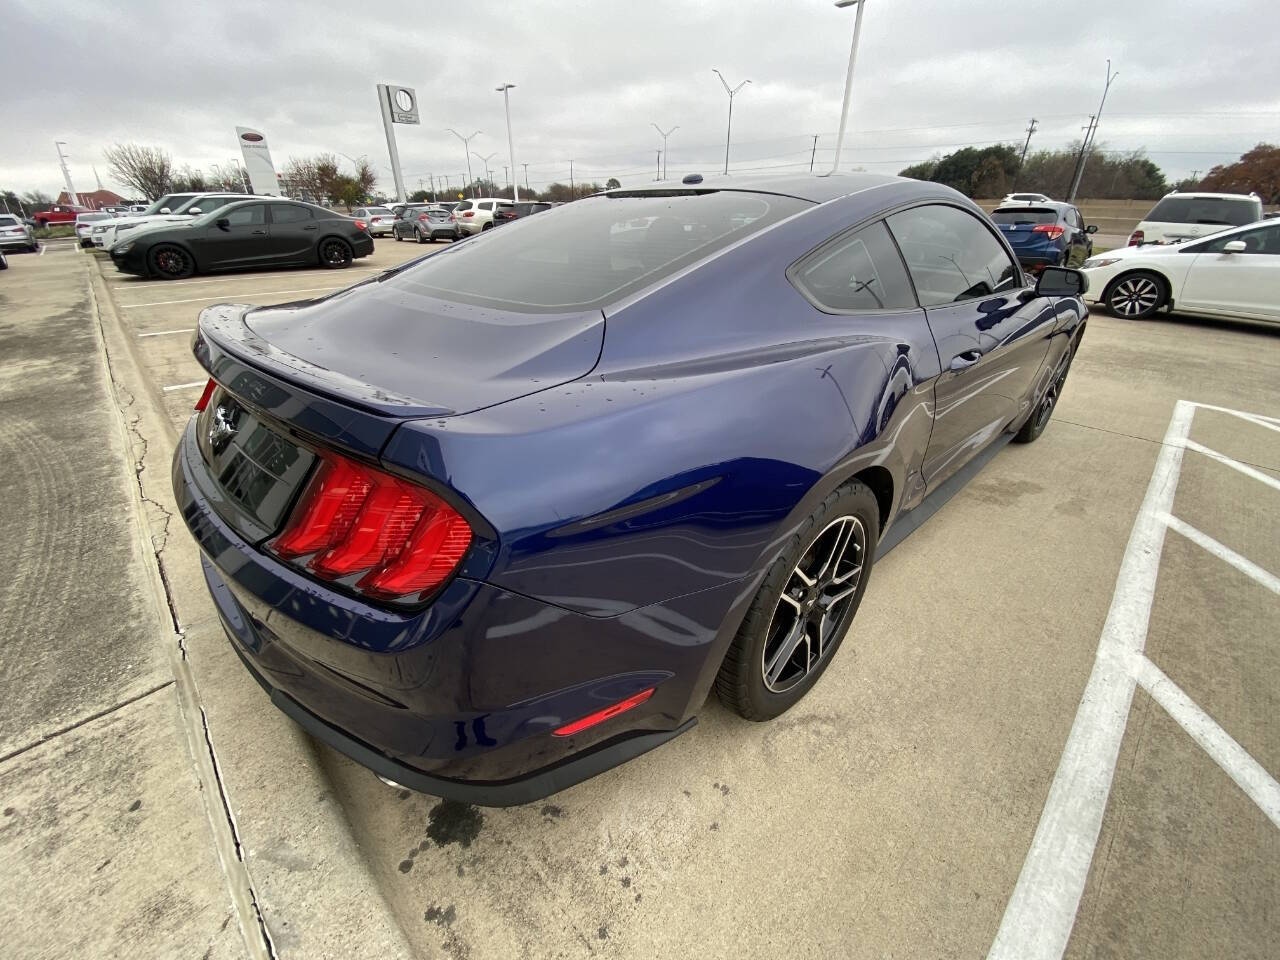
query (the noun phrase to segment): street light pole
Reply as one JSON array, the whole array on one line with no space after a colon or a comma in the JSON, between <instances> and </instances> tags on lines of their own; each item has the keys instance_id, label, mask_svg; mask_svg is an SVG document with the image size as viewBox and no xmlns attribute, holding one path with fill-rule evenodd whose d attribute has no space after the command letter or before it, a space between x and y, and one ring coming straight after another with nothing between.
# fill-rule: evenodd
<instances>
[{"instance_id":1,"label":"street light pole","mask_svg":"<svg viewBox=\"0 0 1280 960\"><path fill-rule=\"evenodd\" d=\"M526 190L531 194L532 192L529 186L528 175L528 163L521 163L522 167L523 165L526 182Z\"/></svg>"},{"instance_id":2,"label":"street light pole","mask_svg":"<svg viewBox=\"0 0 1280 960\"><path fill-rule=\"evenodd\" d=\"M867 0L835 0L835 7L841 8L857 4L857 9L850 54L848 64L841 116L838 132L834 159L832 168L827 175L837 172L841 157L851 99L851 91L864 8Z\"/></svg>"},{"instance_id":3,"label":"street light pole","mask_svg":"<svg viewBox=\"0 0 1280 960\"><path fill-rule=\"evenodd\" d=\"M489 162L493 157L497 155L495 151L487 156L482 156L477 153L475 154L476 158L483 162L485 170L485 183L492 184L489 168Z\"/></svg>"},{"instance_id":4,"label":"street light pole","mask_svg":"<svg viewBox=\"0 0 1280 960\"><path fill-rule=\"evenodd\" d=\"M447 132L451 133L464 143L464 151L466 155L467 169L467 176L472 188L472 198L475 199L475 192L474 179L472 178L470 160L471 153L469 149L469 141L482 132L477 130L467 137L464 137L451 128L447 128Z\"/></svg>"},{"instance_id":5,"label":"street light pole","mask_svg":"<svg viewBox=\"0 0 1280 960\"><path fill-rule=\"evenodd\" d=\"M724 174L728 173L730 149L733 101L737 93L747 84L752 82L748 79L731 89L718 69L713 68L713 72L718 76L729 98L728 122L726 134L726 144Z\"/></svg>"},{"instance_id":6,"label":"street light pole","mask_svg":"<svg viewBox=\"0 0 1280 960\"><path fill-rule=\"evenodd\" d=\"M678 125L665 132L654 123L650 123L663 139L663 145L661 153L663 160L662 170L660 179L665 180L666 178L667 139L670 135L680 128Z\"/></svg>"},{"instance_id":7,"label":"street light pole","mask_svg":"<svg viewBox=\"0 0 1280 960\"><path fill-rule=\"evenodd\" d=\"M513 175L516 162L512 134L509 103L509 91L516 85L509 83L505 83L495 89L503 94L508 140L509 161ZM519 202L518 182L513 184L513 200Z\"/></svg>"}]
</instances>

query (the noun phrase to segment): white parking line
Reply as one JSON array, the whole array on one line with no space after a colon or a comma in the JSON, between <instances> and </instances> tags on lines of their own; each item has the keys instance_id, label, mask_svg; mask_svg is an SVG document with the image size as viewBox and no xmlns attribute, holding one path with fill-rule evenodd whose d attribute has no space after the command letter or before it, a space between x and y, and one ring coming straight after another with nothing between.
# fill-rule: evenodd
<instances>
[{"instance_id":1,"label":"white parking line","mask_svg":"<svg viewBox=\"0 0 1280 960\"><path fill-rule=\"evenodd\" d=\"M256 278L264 278L269 275L260 273L247 277L243 274L234 276L209 279L198 279L167 281L162 280L156 281L139 280L130 282L116 282L111 285L113 290L133 290L159 287L170 288L179 286L235 282ZM342 272L343 277L365 274L371 275L383 272L386 268L350 268ZM315 270L304 273L295 273L294 276L325 275L327 271Z\"/></svg>"},{"instance_id":2,"label":"white parking line","mask_svg":"<svg viewBox=\"0 0 1280 960\"><path fill-rule=\"evenodd\" d=\"M202 380L180 384L171 385L163 387L163 392L168 392L194 388L197 387L204 387L208 381L205 379Z\"/></svg>"},{"instance_id":3,"label":"white parking line","mask_svg":"<svg viewBox=\"0 0 1280 960\"><path fill-rule=\"evenodd\" d=\"M137 334L138 338L144 338L193 332L195 328L181 328L175 329L143 333Z\"/></svg>"},{"instance_id":4,"label":"white parking line","mask_svg":"<svg viewBox=\"0 0 1280 960\"><path fill-rule=\"evenodd\" d=\"M132 308L181 304L224 299L222 295L216 294L210 296L161 301L124 304L119 304L120 308ZM237 295L244 297L253 297L304 292L329 291L333 292L341 288L342 284L308 288L300 288L281 290L259 291L250 292Z\"/></svg>"},{"instance_id":5,"label":"white parking line","mask_svg":"<svg viewBox=\"0 0 1280 960\"><path fill-rule=\"evenodd\" d=\"M1137 681L1263 811L1273 824L1280 828L1280 784L1219 725L1197 705L1168 677L1144 655L1132 665Z\"/></svg>"},{"instance_id":6,"label":"white parking line","mask_svg":"<svg viewBox=\"0 0 1280 960\"><path fill-rule=\"evenodd\" d=\"M987 960L1059 960L1066 948L1092 860L1135 687L1127 661L1144 649L1166 526L1159 518L1171 509L1195 405L1178 401L1123 557L1111 606L1102 632L1095 661L1031 845Z\"/></svg>"},{"instance_id":7,"label":"white parking line","mask_svg":"<svg viewBox=\"0 0 1280 960\"><path fill-rule=\"evenodd\" d=\"M1228 457L1193 440L1188 439L1183 442L1185 447L1200 453L1247 476L1280 491L1280 481L1246 464ZM1262 422L1261 426L1269 426Z\"/></svg>"},{"instance_id":8,"label":"white parking line","mask_svg":"<svg viewBox=\"0 0 1280 960\"><path fill-rule=\"evenodd\" d=\"M1280 578L1271 573L1203 532L1172 515L1164 514L1159 519L1171 529L1200 546L1211 554L1227 563L1275 593L1280 594Z\"/></svg>"}]
</instances>

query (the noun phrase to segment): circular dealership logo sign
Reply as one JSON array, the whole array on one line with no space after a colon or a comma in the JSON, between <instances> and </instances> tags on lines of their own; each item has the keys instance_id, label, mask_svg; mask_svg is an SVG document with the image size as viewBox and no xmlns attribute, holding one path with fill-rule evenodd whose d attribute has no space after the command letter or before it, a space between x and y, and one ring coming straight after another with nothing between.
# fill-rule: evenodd
<instances>
[{"instance_id":1,"label":"circular dealership logo sign","mask_svg":"<svg viewBox=\"0 0 1280 960\"><path fill-rule=\"evenodd\" d=\"M262 142L264 139L263 135L253 132L246 132L240 135L243 141L254 143Z\"/></svg>"},{"instance_id":2,"label":"circular dealership logo sign","mask_svg":"<svg viewBox=\"0 0 1280 960\"><path fill-rule=\"evenodd\" d=\"M414 103L412 94L406 89L400 88L395 93L395 98L396 104L402 111L409 112L413 110Z\"/></svg>"}]
</instances>

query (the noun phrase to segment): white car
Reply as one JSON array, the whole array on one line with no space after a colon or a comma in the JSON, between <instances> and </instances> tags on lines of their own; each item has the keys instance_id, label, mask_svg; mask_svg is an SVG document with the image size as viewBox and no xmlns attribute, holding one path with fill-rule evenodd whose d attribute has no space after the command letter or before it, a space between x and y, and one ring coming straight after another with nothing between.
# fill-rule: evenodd
<instances>
[{"instance_id":1,"label":"white car","mask_svg":"<svg viewBox=\"0 0 1280 960\"><path fill-rule=\"evenodd\" d=\"M153 212L137 215L114 218L99 225L95 223L95 229L91 235L94 247L109 252L112 246L124 237L133 237L143 230L190 221L200 214L207 213L229 203L251 198L244 194L221 192L170 194L156 202L164 205ZM104 230L98 231L96 226L102 226Z\"/></svg>"},{"instance_id":2,"label":"white car","mask_svg":"<svg viewBox=\"0 0 1280 960\"><path fill-rule=\"evenodd\" d=\"M1137 226L1128 239L1128 245L1177 243L1217 233L1227 227L1242 226L1263 219L1263 205L1257 194L1235 194L1192 192L1173 192L1163 197Z\"/></svg>"},{"instance_id":3,"label":"white car","mask_svg":"<svg viewBox=\"0 0 1280 960\"><path fill-rule=\"evenodd\" d=\"M1088 277L1089 287L1083 298L1089 303L1100 304L1119 317L1143 320L1165 306L1181 314L1251 319L1280 323L1280 221L1266 220L1229 229L1205 238L1175 244L1132 246L1101 253L1087 260L1080 269Z\"/></svg>"},{"instance_id":4,"label":"white car","mask_svg":"<svg viewBox=\"0 0 1280 960\"><path fill-rule=\"evenodd\" d=\"M491 198L459 201L453 211L460 234L465 236L472 235L491 229L494 225L494 214L497 209L512 206L512 201Z\"/></svg>"},{"instance_id":5,"label":"white car","mask_svg":"<svg viewBox=\"0 0 1280 960\"><path fill-rule=\"evenodd\" d=\"M1023 203L1031 203L1035 204L1042 203L1051 202L1051 198L1041 193L1010 193L1003 198L1000 205Z\"/></svg>"},{"instance_id":6,"label":"white car","mask_svg":"<svg viewBox=\"0 0 1280 960\"><path fill-rule=\"evenodd\" d=\"M94 225L113 219L114 215L108 212L77 213L74 228L75 234L81 247L92 247L92 229Z\"/></svg>"}]
</instances>

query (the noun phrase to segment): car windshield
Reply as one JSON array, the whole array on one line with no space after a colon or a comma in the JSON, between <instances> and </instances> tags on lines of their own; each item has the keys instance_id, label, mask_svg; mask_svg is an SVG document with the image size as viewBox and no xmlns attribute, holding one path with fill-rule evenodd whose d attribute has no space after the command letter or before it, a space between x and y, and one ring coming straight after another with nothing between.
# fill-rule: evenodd
<instances>
[{"instance_id":1,"label":"car windshield","mask_svg":"<svg viewBox=\"0 0 1280 960\"><path fill-rule=\"evenodd\" d=\"M673 191L661 193L611 194L577 201L525 222L519 230L493 232L428 258L385 281L403 291L522 312L558 312L603 306L665 277L707 255L809 206L808 202L790 197L734 191Z\"/></svg>"},{"instance_id":2,"label":"car windshield","mask_svg":"<svg viewBox=\"0 0 1280 960\"><path fill-rule=\"evenodd\" d=\"M231 197L207 196L192 198L181 203L182 204L171 211L175 214L183 214L190 213L192 208L199 208L200 213L208 213L234 202L245 199L241 196Z\"/></svg>"},{"instance_id":3,"label":"car windshield","mask_svg":"<svg viewBox=\"0 0 1280 960\"><path fill-rule=\"evenodd\" d=\"M180 195L164 195L145 208L140 214L146 216L159 214L163 208L167 207L171 209L188 199Z\"/></svg>"},{"instance_id":4,"label":"car windshield","mask_svg":"<svg viewBox=\"0 0 1280 960\"><path fill-rule=\"evenodd\" d=\"M1056 211L1050 209L1036 208L1013 208L1011 209L997 209L991 215L992 220L997 224L1012 225L1027 225L1050 224L1057 223L1058 215Z\"/></svg>"},{"instance_id":5,"label":"car windshield","mask_svg":"<svg viewBox=\"0 0 1280 960\"><path fill-rule=\"evenodd\" d=\"M1192 197L1166 197L1157 203L1145 219L1150 222L1193 224L1217 224L1227 226L1243 226L1260 218L1259 203L1243 198Z\"/></svg>"}]
</instances>

